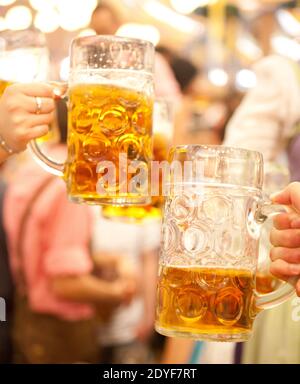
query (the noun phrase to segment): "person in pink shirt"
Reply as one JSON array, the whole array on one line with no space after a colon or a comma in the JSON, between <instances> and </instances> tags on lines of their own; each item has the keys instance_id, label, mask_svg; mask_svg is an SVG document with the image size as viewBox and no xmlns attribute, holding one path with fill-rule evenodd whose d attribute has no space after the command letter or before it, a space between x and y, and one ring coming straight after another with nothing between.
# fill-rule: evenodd
<instances>
[{"instance_id":1,"label":"person in pink shirt","mask_svg":"<svg viewBox=\"0 0 300 384\"><path fill-rule=\"evenodd\" d=\"M15 311L14 347L17 361L35 363L63 363L83 361L95 361L98 349L94 335L94 326L91 320L94 316L94 307L108 304L113 308L130 301L135 289L135 283L130 278L120 276L114 281L101 280L93 274L93 264L89 249L92 224L88 207L75 204L68 201L64 182L42 170L30 157L26 164L22 164L8 187L4 201L4 224L7 235L11 267L18 294ZM66 124L61 124L61 144L50 149L54 157L63 156L65 151ZM65 328L64 337L58 334ZM51 329L56 330L51 335Z\"/></svg>"}]
</instances>

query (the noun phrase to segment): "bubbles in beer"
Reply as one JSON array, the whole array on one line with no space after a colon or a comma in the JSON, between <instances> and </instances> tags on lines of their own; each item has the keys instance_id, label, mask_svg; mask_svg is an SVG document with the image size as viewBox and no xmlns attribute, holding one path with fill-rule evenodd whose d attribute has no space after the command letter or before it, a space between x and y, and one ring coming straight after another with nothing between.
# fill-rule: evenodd
<instances>
[{"instance_id":1,"label":"bubbles in beer","mask_svg":"<svg viewBox=\"0 0 300 384\"><path fill-rule=\"evenodd\" d=\"M79 191L85 191L89 189L90 189L94 174L93 175L93 170L86 162L82 161L78 161L72 165L72 171L74 175L74 181L78 187Z\"/></svg>"},{"instance_id":2,"label":"bubbles in beer","mask_svg":"<svg viewBox=\"0 0 300 384\"><path fill-rule=\"evenodd\" d=\"M144 107L139 107L141 108L136 108L136 111L133 113L132 118L132 124L134 128L139 134L144 135L147 133L146 127L147 125L145 121L145 113L146 111Z\"/></svg>"},{"instance_id":3,"label":"bubbles in beer","mask_svg":"<svg viewBox=\"0 0 300 384\"><path fill-rule=\"evenodd\" d=\"M117 138L116 143L116 145L119 151L119 153L126 154L128 158L138 158L139 155L142 149L140 138L135 135L131 133L130 134L126 134Z\"/></svg>"},{"instance_id":4,"label":"bubbles in beer","mask_svg":"<svg viewBox=\"0 0 300 384\"><path fill-rule=\"evenodd\" d=\"M179 295L177 297L177 301L176 305L177 309L177 314L183 321L188 323L195 322L201 320L207 311L208 305L205 295L202 295L199 287L191 288L188 285L186 288L183 286L180 291Z\"/></svg>"},{"instance_id":5,"label":"bubbles in beer","mask_svg":"<svg viewBox=\"0 0 300 384\"><path fill-rule=\"evenodd\" d=\"M70 89L69 116L69 131L68 140L69 156L65 173L68 181L69 194L74 198L92 202L100 198L104 201L121 197L118 193L122 188L118 183L122 181L125 190L122 196L128 199L142 197L142 188L132 192L127 190L126 185L130 185L130 181L135 175L124 171L130 161L142 161L146 167L153 153L143 148L151 148L152 134L152 118L153 100L145 93L108 84L74 84ZM114 188L108 188L102 195L97 188L98 181L103 175L97 164L102 161L111 161L116 170ZM127 155L128 162L119 171L119 153ZM125 181L121 176L125 174ZM107 181L107 187L111 187ZM137 114L140 118L136 120Z\"/></svg>"},{"instance_id":6,"label":"bubbles in beer","mask_svg":"<svg viewBox=\"0 0 300 384\"><path fill-rule=\"evenodd\" d=\"M223 289L218 292L215 298L214 307L215 316L220 323L226 325L231 326L237 323L241 316L243 312L244 307L243 300L243 293L239 289L232 287L228 287Z\"/></svg>"},{"instance_id":7,"label":"bubbles in beer","mask_svg":"<svg viewBox=\"0 0 300 384\"><path fill-rule=\"evenodd\" d=\"M164 304L164 311L157 310L156 327L161 332L176 331L187 336L191 335L209 335L217 337L225 333L231 335L241 334L246 335L250 333L254 319L251 315L253 309L254 283L255 285L254 275L251 271L247 270L206 267L160 265L160 277L158 283L158 296Z\"/></svg>"},{"instance_id":8,"label":"bubbles in beer","mask_svg":"<svg viewBox=\"0 0 300 384\"><path fill-rule=\"evenodd\" d=\"M72 122L72 128L79 134L88 134L91 129L92 129L93 123L91 112L90 110L83 106L79 105L80 106L75 106L72 110L72 118L71 116Z\"/></svg>"},{"instance_id":9,"label":"bubbles in beer","mask_svg":"<svg viewBox=\"0 0 300 384\"><path fill-rule=\"evenodd\" d=\"M157 313L164 313L168 308L168 302L166 299L169 295L168 288L164 287L162 287L162 289L157 292Z\"/></svg>"},{"instance_id":10,"label":"bubbles in beer","mask_svg":"<svg viewBox=\"0 0 300 384\"><path fill-rule=\"evenodd\" d=\"M83 142L83 150L84 158L88 161L94 162L98 162L102 160L104 160L106 155L109 150L111 142L105 136L99 133L94 133L96 134L89 134Z\"/></svg>"},{"instance_id":11,"label":"bubbles in beer","mask_svg":"<svg viewBox=\"0 0 300 384\"><path fill-rule=\"evenodd\" d=\"M128 127L129 121L129 117L124 107L119 105L112 105L108 102L107 104L103 106L99 120L100 129L105 135L113 137L122 135Z\"/></svg>"}]
</instances>

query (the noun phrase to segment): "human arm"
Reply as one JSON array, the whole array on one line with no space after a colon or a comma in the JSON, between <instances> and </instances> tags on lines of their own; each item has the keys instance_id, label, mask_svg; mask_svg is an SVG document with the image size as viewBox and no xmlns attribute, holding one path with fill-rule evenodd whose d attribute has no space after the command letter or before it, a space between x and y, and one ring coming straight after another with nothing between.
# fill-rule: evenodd
<instances>
[{"instance_id":1,"label":"human arm","mask_svg":"<svg viewBox=\"0 0 300 384\"><path fill-rule=\"evenodd\" d=\"M107 303L116 304L125 303L130 300L135 290L135 285L123 278L119 278L114 281L106 281L93 275L93 264L89 249L89 246L92 220L88 207L77 205L69 202L66 195L64 183L58 182L51 185L52 191L48 191L49 195L49 199L48 203L52 213L47 216L47 230L45 233L45 239L47 250L44 255L44 268L48 278L50 288L55 296L63 300L68 300L76 302L82 302L94 304Z\"/></svg>"},{"instance_id":2,"label":"human arm","mask_svg":"<svg viewBox=\"0 0 300 384\"><path fill-rule=\"evenodd\" d=\"M51 281L51 288L54 294L61 299L70 301L95 304L95 305L104 304L108 304L115 306L129 302L135 290L135 285L124 279L117 279L114 281L106 281L90 274L74 276L64 276L53 278Z\"/></svg>"}]
</instances>

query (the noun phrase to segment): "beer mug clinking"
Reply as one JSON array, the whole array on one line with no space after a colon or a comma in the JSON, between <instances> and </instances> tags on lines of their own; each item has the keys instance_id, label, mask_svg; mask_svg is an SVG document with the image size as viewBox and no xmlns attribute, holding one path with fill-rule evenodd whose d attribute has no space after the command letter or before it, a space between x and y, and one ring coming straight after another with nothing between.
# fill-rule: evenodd
<instances>
[{"instance_id":1,"label":"beer mug clinking","mask_svg":"<svg viewBox=\"0 0 300 384\"><path fill-rule=\"evenodd\" d=\"M68 158L64 164L59 164L47 158L40 150L36 142L31 143L31 148L47 170L57 175L64 177L67 186L69 198L73 201L81 203L123 205L147 205L151 200L141 182L134 188L129 189L135 175L134 171L129 173L127 167L134 163L143 164L147 169L152 156L152 137L153 83L154 48L149 42L112 36L94 36L75 39L72 44L70 59L71 64L69 81L68 98ZM107 185L102 176L111 171L111 184ZM145 177L145 185L149 179Z\"/></svg>"},{"instance_id":2,"label":"beer mug clinking","mask_svg":"<svg viewBox=\"0 0 300 384\"><path fill-rule=\"evenodd\" d=\"M259 239L262 225L268 216L285 211L283 207L274 205L264 199L262 191L263 173L263 159L260 153L243 149L215 146L180 146L171 151L170 160L171 168L168 193L165 206L157 295L156 331L168 336L223 341L245 341L250 337L254 319L260 311L282 303L294 293L294 288L289 284L284 284L275 291L264 295L257 293L255 280L257 264Z\"/></svg>"},{"instance_id":3,"label":"beer mug clinking","mask_svg":"<svg viewBox=\"0 0 300 384\"><path fill-rule=\"evenodd\" d=\"M153 161L161 163L163 162L167 162L169 151L171 147L174 133L174 113L172 103L166 99L160 98L155 100L153 110ZM151 191L155 190L151 195L152 201L150 205L144 206L132 206L128 207L120 206L111 206L107 205L103 207L101 211L103 216L108 219L115 219L130 222L141 223L147 220L157 220L161 218L161 215L164 199L162 195L162 176L160 173L157 178L151 177Z\"/></svg>"}]
</instances>

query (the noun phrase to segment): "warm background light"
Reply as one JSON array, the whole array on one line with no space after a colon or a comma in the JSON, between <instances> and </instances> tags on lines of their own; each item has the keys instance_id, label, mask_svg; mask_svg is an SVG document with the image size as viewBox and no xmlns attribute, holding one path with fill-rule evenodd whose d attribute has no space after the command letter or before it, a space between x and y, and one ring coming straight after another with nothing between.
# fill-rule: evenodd
<instances>
[{"instance_id":1,"label":"warm background light","mask_svg":"<svg viewBox=\"0 0 300 384\"><path fill-rule=\"evenodd\" d=\"M159 43L160 39L160 34L159 30L155 27L151 25L140 24L136 23L128 23L123 25L122 25L117 32L118 37L119 36L133 38L138 38L152 42L155 46Z\"/></svg>"},{"instance_id":2,"label":"warm background light","mask_svg":"<svg viewBox=\"0 0 300 384\"><path fill-rule=\"evenodd\" d=\"M0 6L7 6L12 4L17 0L0 0Z\"/></svg>"},{"instance_id":3,"label":"warm background light","mask_svg":"<svg viewBox=\"0 0 300 384\"><path fill-rule=\"evenodd\" d=\"M276 35L272 37L271 42L274 52L287 57L291 59L296 61L300 60L300 46L298 42L285 36L277 35Z\"/></svg>"},{"instance_id":4,"label":"warm background light","mask_svg":"<svg viewBox=\"0 0 300 384\"><path fill-rule=\"evenodd\" d=\"M34 21L34 26L45 33L50 33L55 31L60 27L67 31L74 31L85 28L89 25L92 13L98 3L97 0L29 0L30 6L37 12ZM27 21L25 23L25 14L23 9L22 13L18 10L19 14L13 13L13 16L9 15L10 12L16 12L14 8L7 10L7 14L10 18L10 25L14 26L10 29L23 29L27 28L31 25L32 15L29 23L28 10L27 13ZM12 21L13 17L15 20Z\"/></svg>"},{"instance_id":5,"label":"warm background light","mask_svg":"<svg viewBox=\"0 0 300 384\"><path fill-rule=\"evenodd\" d=\"M15 30L19 30L26 29L30 27L32 22L32 15L31 11L28 7L24 6L14 6L7 11L5 19L6 23L8 29Z\"/></svg>"},{"instance_id":6,"label":"warm background light","mask_svg":"<svg viewBox=\"0 0 300 384\"><path fill-rule=\"evenodd\" d=\"M241 35L237 37L236 44L236 45L238 52L246 57L251 61L254 61L259 59L262 57L263 53L262 51L255 41L251 36L245 34L241 34Z\"/></svg>"},{"instance_id":7,"label":"warm background light","mask_svg":"<svg viewBox=\"0 0 300 384\"><path fill-rule=\"evenodd\" d=\"M93 11L97 5L97 0L86 0L83 2L80 0L71 0L73 1L65 0L57 0L56 6L59 14L59 20L60 26L64 29L68 31L74 31L88 26L90 22L91 16Z\"/></svg>"},{"instance_id":8,"label":"warm background light","mask_svg":"<svg viewBox=\"0 0 300 384\"><path fill-rule=\"evenodd\" d=\"M181 31L185 33L193 34L197 32L202 30L203 28L200 23L196 22L187 16L181 15L174 11L170 8L159 2L154 0L150 0L145 2L143 6L144 10L155 19L160 21L168 25L177 30Z\"/></svg>"},{"instance_id":9,"label":"warm background light","mask_svg":"<svg viewBox=\"0 0 300 384\"><path fill-rule=\"evenodd\" d=\"M48 11L41 11L36 14L34 22L35 27L45 33L49 33L53 32L59 28L59 16L57 12L53 9L49 9Z\"/></svg>"},{"instance_id":10,"label":"warm background light","mask_svg":"<svg viewBox=\"0 0 300 384\"><path fill-rule=\"evenodd\" d=\"M214 69L210 69L208 73L208 78L214 86L223 87L227 85L229 78L229 77L225 70L224 70L220 68L212 68Z\"/></svg>"},{"instance_id":11,"label":"warm background light","mask_svg":"<svg viewBox=\"0 0 300 384\"><path fill-rule=\"evenodd\" d=\"M38 11L43 11L47 9L52 8L55 6L55 0L29 0L29 2L32 8ZM72 2L72 1L73 0L69 1Z\"/></svg>"},{"instance_id":12,"label":"warm background light","mask_svg":"<svg viewBox=\"0 0 300 384\"><path fill-rule=\"evenodd\" d=\"M145 39L156 45L161 45L190 60L206 74L208 82L221 92L232 86L242 90L251 88L256 80L250 69L255 62L268 54L279 54L300 61L300 44L295 40L300 34L300 0L298 8L278 8L284 1L266 0L104 0L119 12L122 25L116 33L121 36ZM103 0L0 0L0 31L7 29L19 30L34 27L45 33L51 56L53 77L59 78L61 70L62 78L66 77L67 63L66 58L71 40L76 37L94 35L96 31L89 29L92 12ZM206 7L204 12L193 12L200 7ZM233 12L229 19L227 14L229 9ZM270 18L263 13L271 11ZM265 20L260 24L257 20L261 18ZM265 34L269 37L262 38Z\"/></svg>"},{"instance_id":13,"label":"warm background light","mask_svg":"<svg viewBox=\"0 0 300 384\"><path fill-rule=\"evenodd\" d=\"M96 34L95 30L94 30L90 28L86 28L88 29L84 29L79 32L78 37L83 37L96 35Z\"/></svg>"},{"instance_id":14,"label":"warm background light","mask_svg":"<svg viewBox=\"0 0 300 384\"><path fill-rule=\"evenodd\" d=\"M6 21L4 17L0 17L0 31L5 31L3 30L7 29Z\"/></svg>"},{"instance_id":15,"label":"warm background light","mask_svg":"<svg viewBox=\"0 0 300 384\"><path fill-rule=\"evenodd\" d=\"M218 1L216 0L171 0L170 2L173 8L178 12L184 14L189 14L193 12L196 9L201 6L205 6L209 4L215 3Z\"/></svg>"},{"instance_id":16,"label":"warm background light","mask_svg":"<svg viewBox=\"0 0 300 384\"><path fill-rule=\"evenodd\" d=\"M300 22L289 12L285 10L279 10L277 14L277 19L280 25L284 31L290 35L295 37L300 36Z\"/></svg>"},{"instance_id":17,"label":"warm background light","mask_svg":"<svg viewBox=\"0 0 300 384\"><path fill-rule=\"evenodd\" d=\"M257 79L255 73L251 70L247 69L243 69L239 71L238 71L236 75L236 87L240 90L242 91L247 90L253 88L256 84Z\"/></svg>"}]
</instances>

